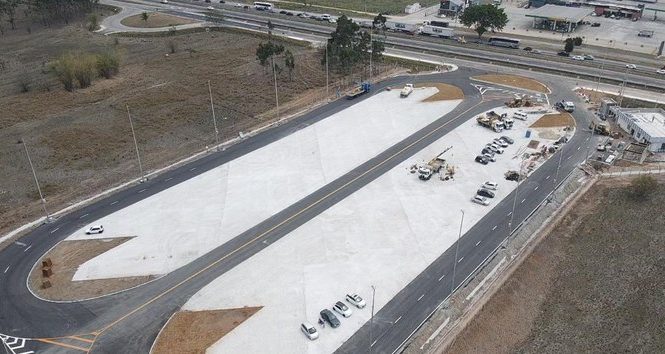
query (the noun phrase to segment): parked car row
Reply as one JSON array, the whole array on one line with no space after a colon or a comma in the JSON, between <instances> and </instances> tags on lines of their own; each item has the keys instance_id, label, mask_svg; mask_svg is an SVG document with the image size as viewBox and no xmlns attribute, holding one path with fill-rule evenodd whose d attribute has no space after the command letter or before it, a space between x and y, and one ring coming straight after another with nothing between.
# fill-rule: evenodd
<instances>
[{"instance_id":1,"label":"parked car row","mask_svg":"<svg viewBox=\"0 0 665 354\"><path fill-rule=\"evenodd\" d=\"M486 165L490 162L496 162L495 154L503 154L505 148L514 143L514 140L506 136L502 136L502 137L494 139L493 141L487 144L482 150L480 155L476 156L475 161L482 164Z\"/></svg>"},{"instance_id":2,"label":"parked car row","mask_svg":"<svg viewBox=\"0 0 665 354\"><path fill-rule=\"evenodd\" d=\"M471 200L473 202L481 205L488 206L490 203L489 199L495 197L495 192L498 188L498 183L491 181L486 181L477 191L475 196Z\"/></svg>"},{"instance_id":3,"label":"parked car row","mask_svg":"<svg viewBox=\"0 0 665 354\"><path fill-rule=\"evenodd\" d=\"M353 313L350 307L342 301L337 301L332 307L332 311L326 308L320 311L320 315L319 324L323 326L327 323L332 328L337 328L342 324L335 313L345 318L349 318ZM300 327L302 331L308 339L313 340L317 339L319 336L318 330L310 322L303 322ZM357 294L354 293L345 295L345 301L352 305L358 309L363 309L366 305L365 300Z\"/></svg>"}]
</instances>

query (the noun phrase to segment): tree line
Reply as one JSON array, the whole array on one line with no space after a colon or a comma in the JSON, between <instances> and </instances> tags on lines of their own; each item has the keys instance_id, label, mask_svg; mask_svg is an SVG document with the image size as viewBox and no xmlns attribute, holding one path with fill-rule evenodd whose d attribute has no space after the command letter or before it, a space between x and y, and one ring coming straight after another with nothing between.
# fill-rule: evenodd
<instances>
[{"instance_id":1,"label":"tree line","mask_svg":"<svg viewBox=\"0 0 665 354\"><path fill-rule=\"evenodd\" d=\"M43 25L48 26L56 22L63 22L67 24L74 18L90 12L97 4L99 0L0 0L0 32L4 33L4 28L3 24L8 23L12 30L16 30L16 22L19 14L23 14L28 18Z\"/></svg>"}]
</instances>

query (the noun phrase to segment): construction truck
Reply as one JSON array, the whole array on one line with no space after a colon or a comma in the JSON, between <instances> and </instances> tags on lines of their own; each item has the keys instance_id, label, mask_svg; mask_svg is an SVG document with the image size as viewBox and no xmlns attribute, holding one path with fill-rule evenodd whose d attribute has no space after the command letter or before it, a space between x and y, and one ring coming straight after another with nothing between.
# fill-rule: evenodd
<instances>
[{"instance_id":1,"label":"construction truck","mask_svg":"<svg viewBox=\"0 0 665 354\"><path fill-rule=\"evenodd\" d=\"M440 173L442 169L447 167L445 158L443 156L446 152L453 148L450 146L443 151L434 158L424 165L419 166L417 171L418 173L418 178L425 181L429 180L435 173ZM454 168L447 168L447 175L452 171L451 177L454 173Z\"/></svg>"},{"instance_id":2,"label":"construction truck","mask_svg":"<svg viewBox=\"0 0 665 354\"><path fill-rule=\"evenodd\" d=\"M500 115L493 111L491 111L482 116L477 117L477 122L482 126L486 127L495 131L496 132L500 132L506 129L511 129L514 123L514 119L507 118L507 114Z\"/></svg>"},{"instance_id":3,"label":"construction truck","mask_svg":"<svg viewBox=\"0 0 665 354\"><path fill-rule=\"evenodd\" d=\"M401 98L405 98L409 96L413 91L414 89L414 85L412 84L406 84L402 90L401 89L400 96Z\"/></svg>"},{"instance_id":4,"label":"construction truck","mask_svg":"<svg viewBox=\"0 0 665 354\"><path fill-rule=\"evenodd\" d=\"M361 83L346 94L346 98L350 100L358 97L370 91L371 85L369 82L364 82L362 83Z\"/></svg>"},{"instance_id":5,"label":"construction truck","mask_svg":"<svg viewBox=\"0 0 665 354\"><path fill-rule=\"evenodd\" d=\"M510 108L530 107L534 106L533 105L529 98L515 98L511 101L505 103L506 106Z\"/></svg>"},{"instance_id":6,"label":"construction truck","mask_svg":"<svg viewBox=\"0 0 665 354\"><path fill-rule=\"evenodd\" d=\"M612 133L609 127L606 123L600 123L592 122L589 127L590 130L591 128L594 132L596 134L608 136Z\"/></svg>"}]
</instances>

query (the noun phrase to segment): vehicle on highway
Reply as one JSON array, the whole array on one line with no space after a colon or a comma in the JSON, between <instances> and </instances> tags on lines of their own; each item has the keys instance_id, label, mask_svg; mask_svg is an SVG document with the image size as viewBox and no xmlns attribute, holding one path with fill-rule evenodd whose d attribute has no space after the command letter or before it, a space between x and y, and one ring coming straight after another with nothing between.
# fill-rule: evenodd
<instances>
[{"instance_id":1,"label":"vehicle on highway","mask_svg":"<svg viewBox=\"0 0 665 354\"><path fill-rule=\"evenodd\" d=\"M570 101L567 101L564 100L560 101L555 104L555 108L571 113L574 111L575 107L574 103Z\"/></svg>"},{"instance_id":2,"label":"vehicle on highway","mask_svg":"<svg viewBox=\"0 0 665 354\"><path fill-rule=\"evenodd\" d=\"M360 309L365 308L366 304L365 300L357 294L353 293L355 294L347 294L346 297L346 301L350 303L356 307Z\"/></svg>"},{"instance_id":3,"label":"vehicle on highway","mask_svg":"<svg viewBox=\"0 0 665 354\"><path fill-rule=\"evenodd\" d=\"M491 181L487 181L482 185L482 189L483 188L490 190L497 190L498 188L498 183Z\"/></svg>"},{"instance_id":4,"label":"vehicle on highway","mask_svg":"<svg viewBox=\"0 0 665 354\"><path fill-rule=\"evenodd\" d=\"M515 141L511 138L507 136L502 136L499 138L505 141L510 144L513 144L514 142Z\"/></svg>"},{"instance_id":5,"label":"vehicle on highway","mask_svg":"<svg viewBox=\"0 0 665 354\"><path fill-rule=\"evenodd\" d=\"M94 225L90 227L84 232L87 234L100 234L104 232L104 230L103 225Z\"/></svg>"},{"instance_id":6,"label":"vehicle on highway","mask_svg":"<svg viewBox=\"0 0 665 354\"><path fill-rule=\"evenodd\" d=\"M495 194L492 191L482 188L478 190L477 191L477 195L488 198L494 198Z\"/></svg>"},{"instance_id":7,"label":"vehicle on highway","mask_svg":"<svg viewBox=\"0 0 665 354\"><path fill-rule=\"evenodd\" d=\"M331 15L327 14L322 14L318 16L317 17L316 19L320 21L325 21L332 22L332 18Z\"/></svg>"},{"instance_id":8,"label":"vehicle on highway","mask_svg":"<svg viewBox=\"0 0 665 354\"><path fill-rule=\"evenodd\" d=\"M509 145L507 142L502 139L498 138L497 138L493 140L493 143L503 148L508 147Z\"/></svg>"},{"instance_id":9,"label":"vehicle on highway","mask_svg":"<svg viewBox=\"0 0 665 354\"><path fill-rule=\"evenodd\" d=\"M524 51L529 51L529 52L533 50L533 48L531 47L527 47L529 46L523 48Z\"/></svg>"},{"instance_id":10,"label":"vehicle on highway","mask_svg":"<svg viewBox=\"0 0 665 354\"><path fill-rule=\"evenodd\" d=\"M342 302L340 301L339 301L334 304L333 309L336 312L346 318L350 317L352 314L352 310Z\"/></svg>"},{"instance_id":11,"label":"vehicle on highway","mask_svg":"<svg viewBox=\"0 0 665 354\"><path fill-rule=\"evenodd\" d=\"M491 162L496 162L496 160L495 156L487 153L486 153L482 155L484 157Z\"/></svg>"},{"instance_id":12,"label":"vehicle on highway","mask_svg":"<svg viewBox=\"0 0 665 354\"><path fill-rule=\"evenodd\" d=\"M480 156L476 156L475 161L482 164L486 165L490 162L489 161L485 156L479 155Z\"/></svg>"},{"instance_id":13,"label":"vehicle on highway","mask_svg":"<svg viewBox=\"0 0 665 354\"><path fill-rule=\"evenodd\" d=\"M488 42L490 45L503 47L512 48L516 49L519 48L520 40L511 38L501 37L490 37Z\"/></svg>"},{"instance_id":14,"label":"vehicle on highway","mask_svg":"<svg viewBox=\"0 0 665 354\"><path fill-rule=\"evenodd\" d=\"M266 2L254 2L253 4L255 9L261 11L272 11L274 6L272 3Z\"/></svg>"},{"instance_id":15,"label":"vehicle on highway","mask_svg":"<svg viewBox=\"0 0 665 354\"><path fill-rule=\"evenodd\" d=\"M565 51L561 51L556 54L559 56L568 57L571 55L567 52Z\"/></svg>"},{"instance_id":16,"label":"vehicle on highway","mask_svg":"<svg viewBox=\"0 0 665 354\"><path fill-rule=\"evenodd\" d=\"M595 59L592 55L586 54L583 55L583 56L585 60L593 60Z\"/></svg>"},{"instance_id":17,"label":"vehicle on highway","mask_svg":"<svg viewBox=\"0 0 665 354\"><path fill-rule=\"evenodd\" d=\"M472 198L472 202L482 205L487 206L490 204L489 200L487 198L477 195Z\"/></svg>"},{"instance_id":18,"label":"vehicle on highway","mask_svg":"<svg viewBox=\"0 0 665 354\"><path fill-rule=\"evenodd\" d=\"M313 16L311 15L310 14L305 12L302 12L297 14L297 17L307 18L311 18Z\"/></svg>"},{"instance_id":19,"label":"vehicle on highway","mask_svg":"<svg viewBox=\"0 0 665 354\"><path fill-rule=\"evenodd\" d=\"M315 327L308 322L303 322L300 327L302 332L306 335L308 339L312 340L316 340L319 336L319 334Z\"/></svg>"},{"instance_id":20,"label":"vehicle on highway","mask_svg":"<svg viewBox=\"0 0 665 354\"><path fill-rule=\"evenodd\" d=\"M209 6L205 9L210 10L214 10L214 8L215 7Z\"/></svg>"},{"instance_id":21,"label":"vehicle on highway","mask_svg":"<svg viewBox=\"0 0 665 354\"><path fill-rule=\"evenodd\" d=\"M168 0L161 0L160 2L163 4L168 4Z\"/></svg>"},{"instance_id":22,"label":"vehicle on highway","mask_svg":"<svg viewBox=\"0 0 665 354\"><path fill-rule=\"evenodd\" d=\"M637 69L637 66L634 64L627 64L624 66L628 69Z\"/></svg>"},{"instance_id":23,"label":"vehicle on highway","mask_svg":"<svg viewBox=\"0 0 665 354\"><path fill-rule=\"evenodd\" d=\"M655 72L658 74L665 75L665 69L660 69Z\"/></svg>"},{"instance_id":24,"label":"vehicle on highway","mask_svg":"<svg viewBox=\"0 0 665 354\"><path fill-rule=\"evenodd\" d=\"M285 10L280 10L279 13L280 14L286 15L287 13L287 11Z\"/></svg>"},{"instance_id":25,"label":"vehicle on highway","mask_svg":"<svg viewBox=\"0 0 665 354\"><path fill-rule=\"evenodd\" d=\"M323 309L320 313L321 318L326 322L333 328L338 328L341 324L339 320L334 314L334 313L327 309Z\"/></svg>"},{"instance_id":26,"label":"vehicle on highway","mask_svg":"<svg viewBox=\"0 0 665 354\"><path fill-rule=\"evenodd\" d=\"M583 61L586 59L583 56L579 55L575 55L571 57L572 60Z\"/></svg>"}]
</instances>

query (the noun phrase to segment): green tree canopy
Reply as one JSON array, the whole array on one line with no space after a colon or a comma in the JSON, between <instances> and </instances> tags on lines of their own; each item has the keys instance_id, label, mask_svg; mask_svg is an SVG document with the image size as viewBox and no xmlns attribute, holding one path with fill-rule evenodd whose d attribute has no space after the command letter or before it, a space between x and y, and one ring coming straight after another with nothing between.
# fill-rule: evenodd
<instances>
[{"instance_id":1,"label":"green tree canopy","mask_svg":"<svg viewBox=\"0 0 665 354\"><path fill-rule=\"evenodd\" d=\"M358 63L364 63L368 61L371 53L373 53L373 59L380 58L384 48L383 42L375 37L373 41L371 35L367 32L361 30L360 26L344 15L337 20L337 27L328 40L327 47L329 64L341 71L351 69ZM322 61L325 62L325 56Z\"/></svg>"},{"instance_id":2,"label":"green tree canopy","mask_svg":"<svg viewBox=\"0 0 665 354\"><path fill-rule=\"evenodd\" d=\"M508 21L507 15L505 14L504 10L491 5L474 5L476 6L471 6L465 10L460 19L463 25L467 27L472 28L478 33L479 39L486 32L489 30L496 31L500 31L504 28Z\"/></svg>"}]
</instances>

